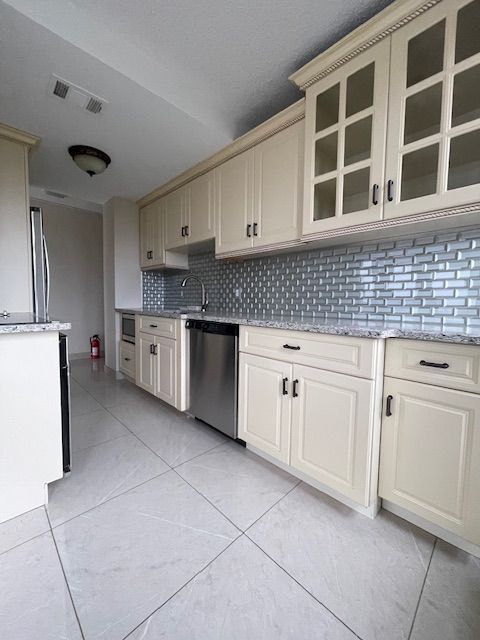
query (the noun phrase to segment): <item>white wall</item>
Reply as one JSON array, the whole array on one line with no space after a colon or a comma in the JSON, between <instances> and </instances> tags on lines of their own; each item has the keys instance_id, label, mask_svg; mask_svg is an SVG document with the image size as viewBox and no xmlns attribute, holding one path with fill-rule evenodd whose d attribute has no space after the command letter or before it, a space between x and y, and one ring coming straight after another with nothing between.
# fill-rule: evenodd
<instances>
[{"instance_id":1,"label":"white wall","mask_svg":"<svg viewBox=\"0 0 480 640\"><path fill-rule=\"evenodd\" d=\"M120 319L114 308L133 308L141 306L142 298L142 290L141 273L139 263L139 215L136 203L119 197L113 197L104 206L103 222L104 236L104 280L105 302L105 362L111 369L118 370L119 360L117 347L120 336Z\"/></svg>"},{"instance_id":2,"label":"white wall","mask_svg":"<svg viewBox=\"0 0 480 640\"><path fill-rule=\"evenodd\" d=\"M32 199L32 204L43 208L44 232L48 246L51 274L50 317L72 322L72 329L68 332L70 355L89 353L89 337L97 333L101 337L103 351L104 321L103 277L103 234L101 214L49 202Z\"/></svg>"},{"instance_id":3,"label":"white wall","mask_svg":"<svg viewBox=\"0 0 480 640\"><path fill-rule=\"evenodd\" d=\"M27 173L27 157L28 149L25 145L9 140L0 137L0 311L7 310L11 312L24 312L32 310L33 302L31 268L31 257Z\"/></svg>"}]
</instances>

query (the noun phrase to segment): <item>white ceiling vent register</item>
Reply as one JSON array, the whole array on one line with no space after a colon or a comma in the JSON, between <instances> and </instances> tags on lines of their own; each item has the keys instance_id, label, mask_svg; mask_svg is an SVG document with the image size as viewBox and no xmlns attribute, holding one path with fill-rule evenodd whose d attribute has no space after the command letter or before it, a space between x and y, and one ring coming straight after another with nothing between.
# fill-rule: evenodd
<instances>
[{"instance_id":1,"label":"white ceiling vent register","mask_svg":"<svg viewBox=\"0 0 480 640\"><path fill-rule=\"evenodd\" d=\"M50 78L47 93L65 101L73 104L87 111L96 115L100 114L104 111L105 107L108 103L105 99L95 95L84 89L64 79L52 74Z\"/></svg>"}]
</instances>

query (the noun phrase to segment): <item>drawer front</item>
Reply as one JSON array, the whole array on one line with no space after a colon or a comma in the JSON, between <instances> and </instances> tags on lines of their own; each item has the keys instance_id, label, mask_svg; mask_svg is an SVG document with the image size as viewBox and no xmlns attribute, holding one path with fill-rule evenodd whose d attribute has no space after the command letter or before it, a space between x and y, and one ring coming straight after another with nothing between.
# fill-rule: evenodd
<instances>
[{"instance_id":1,"label":"drawer front","mask_svg":"<svg viewBox=\"0 0 480 640\"><path fill-rule=\"evenodd\" d=\"M256 327L249 327L241 326L240 331L240 351L293 363L301 364L335 372L348 374L359 377L374 378L374 368L375 340L366 338L360 338L319 334L305 332Z\"/></svg>"},{"instance_id":2,"label":"drawer front","mask_svg":"<svg viewBox=\"0 0 480 640\"><path fill-rule=\"evenodd\" d=\"M176 339L176 319L151 316L145 316L141 315L139 318L138 327L140 331L162 337Z\"/></svg>"},{"instance_id":3,"label":"drawer front","mask_svg":"<svg viewBox=\"0 0 480 640\"><path fill-rule=\"evenodd\" d=\"M385 369L385 375L459 390L480 393L480 347L471 345L451 344L436 342L428 342L409 340L392 339L387 341Z\"/></svg>"},{"instance_id":4,"label":"drawer front","mask_svg":"<svg viewBox=\"0 0 480 640\"><path fill-rule=\"evenodd\" d=\"M124 342L120 342L120 370L124 373L132 378L135 378L135 346L132 344Z\"/></svg>"}]
</instances>

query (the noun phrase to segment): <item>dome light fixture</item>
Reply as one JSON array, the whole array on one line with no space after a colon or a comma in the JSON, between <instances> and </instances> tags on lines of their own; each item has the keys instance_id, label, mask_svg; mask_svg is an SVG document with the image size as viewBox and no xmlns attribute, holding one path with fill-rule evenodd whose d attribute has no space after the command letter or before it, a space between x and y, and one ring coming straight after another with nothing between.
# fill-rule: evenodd
<instances>
[{"instance_id":1,"label":"dome light fixture","mask_svg":"<svg viewBox=\"0 0 480 640\"><path fill-rule=\"evenodd\" d=\"M107 154L100 150L89 146L81 145L76 145L68 147L68 152L77 166L84 171L91 177L103 172L111 162L111 158Z\"/></svg>"}]
</instances>

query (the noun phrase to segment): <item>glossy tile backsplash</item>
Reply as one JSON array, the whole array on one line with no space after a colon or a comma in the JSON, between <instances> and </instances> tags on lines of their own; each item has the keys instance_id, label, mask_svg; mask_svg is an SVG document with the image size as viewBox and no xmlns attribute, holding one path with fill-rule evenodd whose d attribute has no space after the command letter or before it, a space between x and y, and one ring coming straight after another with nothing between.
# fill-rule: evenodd
<instances>
[{"instance_id":1,"label":"glossy tile backsplash","mask_svg":"<svg viewBox=\"0 0 480 640\"><path fill-rule=\"evenodd\" d=\"M385 317L397 321L420 320L439 323L444 319L450 323L480 326L480 229L446 232L412 238L302 251L285 255L253 258L237 262L216 261L213 252L190 257L190 271L203 279L209 295L211 310L238 313L265 312L288 316L300 314L343 318L378 319ZM186 273L145 273L143 277L143 305L173 308L200 303L200 286L192 281L183 289L179 286Z\"/></svg>"}]
</instances>

